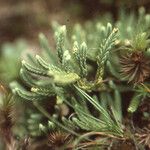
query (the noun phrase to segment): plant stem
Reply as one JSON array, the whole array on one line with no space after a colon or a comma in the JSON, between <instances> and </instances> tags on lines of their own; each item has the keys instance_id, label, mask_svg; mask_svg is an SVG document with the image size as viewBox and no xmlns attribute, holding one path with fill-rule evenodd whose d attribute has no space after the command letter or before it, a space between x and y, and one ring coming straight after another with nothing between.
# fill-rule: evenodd
<instances>
[{"instance_id":1,"label":"plant stem","mask_svg":"<svg viewBox=\"0 0 150 150\"><path fill-rule=\"evenodd\" d=\"M33 102L33 105L43 114L49 119L56 124L56 125L70 133L71 133L76 136L81 136L75 132L74 131L69 129L63 125L61 124L52 117L47 111L36 102Z\"/></svg>"}]
</instances>

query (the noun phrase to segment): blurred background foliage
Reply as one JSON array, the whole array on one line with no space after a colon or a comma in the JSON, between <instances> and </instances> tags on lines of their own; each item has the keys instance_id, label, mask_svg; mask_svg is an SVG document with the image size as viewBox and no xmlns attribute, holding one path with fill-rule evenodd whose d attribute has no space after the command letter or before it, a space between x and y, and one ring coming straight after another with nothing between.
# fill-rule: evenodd
<instances>
[{"instance_id":1,"label":"blurred background foliage","mask_svg":"<svg viewBox=\"0 0 150 150\"><path fill-rule=\"evenodd\" d=\"M17 38L24 38L28 40L36 41L37 34L42 31L46 33L50 30L50 24L52 20L58 21L60 23L69 26L77 22L83 22L94 18L101 17L103 14L110 13L113 20L117 20L121 9L123 8L126 12L135 11L135 13L140 6L144 6L148 12L150 5L150 0L54 0L56 1L50 0L10 0L4 1L6 0L0 0L0 23L1 21L0 28L0 42L1 44L6 41L13 41Z\"/></svg>"}]
</instances>

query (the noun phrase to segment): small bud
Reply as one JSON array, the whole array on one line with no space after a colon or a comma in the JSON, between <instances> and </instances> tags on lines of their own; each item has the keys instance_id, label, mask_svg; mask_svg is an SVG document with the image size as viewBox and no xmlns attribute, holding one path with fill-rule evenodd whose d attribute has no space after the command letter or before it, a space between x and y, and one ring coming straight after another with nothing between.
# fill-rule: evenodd
<instances>
[{"instance_id":1,"label":"small bud","mask_svg":"<svg viewBox=\"0 0 150 150\"><path fill-rule=\"evenodd\" d=\"M56 103L58 104L62 104L63 101L61 97L59 96L57 96L57 100Z\"/></svg>"},{"instance_id":2,"label":"small bud","mask_svg":"<svg viewBox=\"0 0 150 150\"><path fill-rule=\"evenodd\" d=\"M118 32L118 28L114 28L113 31L114 33Z\"/></svg>"},{"instance_id":3,"label":"small bud","mask_svg":"<svg viewBox=\"0 0 150 150\"><path fill-rule=\"evenodd\" d=\"M102 26L102 24L101 23L97 23L96 26L97 30L100 31Z\"/></svg>"},{"instance_id":4,"label":"small bud","mask_svg":"<svg viewBox=\"0 0 150 150\"><path fill-rule=\"evenodd\" d=\"M109 31L112 31L112 25L109 23L107 23L107 27Z\"/></svg>"},{"instance_id":5,"label":"small bud","mask_svg":"<svg viewBox=\"0 0 150 150\"><path fill-rule=\"evenodd\" d=\"M37 60L38 59L41 57L38 55L35 56Z\"/></svg>"},{"instance_id":6,"label":"small bud","mask_svg":"<svg viewBox=\"0 0 150 150\"><path fill-rule=\"evenodd\" d=\"M13 90L18 91L19 89L17 87Z\"/></svg>"},{"instance_id":7,"label":"small bud","mask_svg":"<svg viewBox=\"0 0 150 150\"><path fill-rule=\"evenodd\" d=\"M46 127L40 123L39 125L39 129L44 132L46 132Z\"/></svg>"},{"instance_id":8,"label":"small bud","mask_svg":"<svg viewBox=\"0 0 150 150\"><path fill-rule=\"evenodd\" d=\"M26 63L25 60L22 60L22 64L25 64Z\"/></svg>"},{"instance_id":9,"label":"small bud","mask_svg":"<svg viewBox=\"0 0 150 150\"><path fill-rule=\"evenodd\" d=\"M52 116L55 120L56 118L57 120L58 116L57 114L53 114Z\"/></svg>"},{"instance_id":10,"label":"small bud","mask_svg":"<svg viewBox=\"0 0 150 150\"><path fill-rule=\"evenodd\" d=\"M87 46L85 42L84 41L81 45L81 48L85 50L87 49Z\"/></svg>"},{"instance_id":11,"label":"small bud","mask_svg":"<svg viewBox=\"0 0 150 150\"><path fill-rule=\"evenodd\" d=\"M49 121L48 122L48 126L50 129L54 129L55 128L55 124L53 122Z\"/></svg>"},{"instance_id":12,"label":"small bud","mask_svg":"<svg viewBox=\"0 0 150 150\"><path fill-rule=\"evenodd\" d=\"M39 35L39 39L42 40L43 40L45 36L43 35L45 34L41 33Z\"/></svg>"},{"instance_id":13,"label":"small bud","mask_svg":"<svg viewBox=\"0 0 150 150\"><path fill-rule=\"evenodd\" d=\"M77 120L78 119L74 117L73 116L72 121L76 122Z\"/></svg>"},{"instance_id":14,"label":"small bud","mask_svg":"<svg viewBox=\"0 0 150 150\"><path fill-rule=\"evenodd\" d=\"M59 32L60 30L60 33L65 35L66 33L66 26L64 24L62 27L61 25Z\"/></svg>"},{"instance_id":15,"label":"small bud","mask_svg":"<svg viewBox=\"0 0 150 150\"><path fill-rule=\"evenodd\" d=\"M63 55L64 55L64 59L66 60L70 60L71 59L71 55L70 55L68 50L66 50Z\"/></svg>"},{"instance_id":16,"label":"small bud","mask_svg":"<svg viewBox=\"0 0 150 150\"><path fill-rule=\"evenodd\" d=\"M76 40L73 45L73 53L76 53L77 52L79 48L78 43Z\"/></svg>"},{"instance_id":17,"label":"small bud","mask_svg":"<svg viewBox=\"0 0 150 150\"><path fill-rule=\"evenodd\" d=\"M37 92L39 90L36 88L32 87L31 90L31 92Z\"/></svg>"}]
</instances>

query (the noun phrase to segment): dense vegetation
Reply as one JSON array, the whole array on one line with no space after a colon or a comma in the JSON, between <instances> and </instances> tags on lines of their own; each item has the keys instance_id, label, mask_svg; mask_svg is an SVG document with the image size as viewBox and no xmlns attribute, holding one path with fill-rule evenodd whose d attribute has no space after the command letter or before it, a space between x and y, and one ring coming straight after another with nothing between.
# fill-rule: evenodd
<instances>
[{"instance_id":1,"label":"dense vegetation","mask_svg":"<svg viewBox=\"0 0 150 150\"><path fill-rule=\"evenodd\" d=\"M84 25L76 24L67 32L67 27L54 22L51 24L54 31L55 46L50 47L48 40L43 33L39 34L39 42L41 46L42 52L36 56L29 54L24 57L21 66L22 53L27 45L22 41L16 42L15 45L8 44L3 46L0 62L0 77L2 81L0 97L0 131L4 143L4 147L9 150L25 149L68 149L93 149L142 149L150 149L150 105L149 101L150 93L150 41L149 37L150 21L150 14L146 14L144 8L140 8L138 16L133 13L127 14L122 11L117 21L113 22L111 17L107 16L86 22ZM19 57L14 53L14 49L19 49ZM8 92L10 88L12 92Z\"/></svg>"}]
</instances>

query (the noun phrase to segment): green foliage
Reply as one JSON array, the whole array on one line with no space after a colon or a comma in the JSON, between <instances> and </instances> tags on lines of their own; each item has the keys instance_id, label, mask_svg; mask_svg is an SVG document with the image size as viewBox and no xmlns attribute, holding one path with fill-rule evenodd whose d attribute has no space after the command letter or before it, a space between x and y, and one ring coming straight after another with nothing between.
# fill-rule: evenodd
<instances>
[{"instance_id":1,"label":"green foliage","mask_svg":"<svg viewBox=\"0 0 150 150\"><path fill-rule=\"evenodd\" d=\"M107 24L106 30L105 28L101 28L104 29L100 32L103 32L100 34L104 34L104 40L101 41L98 51L97 61L98 67L97 74L97 78L98 82L101 82L101 77L103 77L104 71L104 65L106 61L108 58L110 51L112 47L113 46L114 46L116 38L116 34L118 30L116 29L112 30L112 28L111 24Z\"/></svg>"},{"instance_id":2,"label":"green foliage","mask_svg":"<svg viewBox=\"0 0 150 150\"><path fill-rule=\"evenodd\" d=\"M149 35L148 27L149 29L150 23L150 14L146 14L145 11L145 10L142 6L139 10L138 15L137 17L135 13L133 13L133 12L129 14L127 13L123 10L121 10L119 19L118 20L116 23L117 28L118 26L119 31L119 35L120 41L124 43L126 45L128 45L132 39L137 36L137 40L138 40L145 42L147 42L143 39L145 39L148 32ZM138 42L136 43L133 42L133 44L138 44ZM146 32L146 33L142 33L142 32ZM142 37L142 41L141 39Z\"/></svg>"},{"instance_id":3,"label":"green foliage","mask_svg":"<svg viewBox=\"0 0 150 150\"><path fill-rule=\"evenodd\" d=\"M150 41L148 40L146 39L148 39L148 35L144 32L140 33L138 33L134 38L131 45L132 45L133 49L139 51L144 51L147 47Z\"/></svg>"},{"instance_id":4,"label":"green foliage","mask_svg":"<svg viewBox=\"0 0 150 150\"><path fill-rule=\"evenodd\" d=\"M66 30L66 26L63 26L59 28L58 29L55 33L56 41L56 48L58 56L60 63L62 63L63 59L64 50L65 42Z\"/></svg>"},{"instance_id":5,"label":"green foliage","mask_svg":"<svg viewBox=\"0 0 150 150\"><path fill-rule=\"evenodd\" d=\"M60 63L57 63L50 58L54 56L49 51L48 43L44 35L40 34L40 42L42 47L48 55L50 63L43 58L38 55L34 58L30 55L30 64L23 60L22 65L20 72L21 77L26 84L30 88L30 92L24 89L25 88L15 87L14 92L24 99L32 101L47 99L52 96L57 96L57 98L62 99L60 103L64 102L68 105L72 107L77 115L77 118L73 117L72 121L62 116L62 124L58 122L55 118L48 116L49 119L57 126L66 130L65 126L68 126L68 129L73 132L72 130L77 129L83 129L89 131L95 131L104 132L118 136L123 137L123 131L121 125L121 117L119 117L119 111L115 105L111 107L111 112L107 113L107 107L103 108L99 102L92 98L82 90L80 88L86 87L91 90L96 89L100 85L103 80L104 74L104 67L109 57L110 50L112 49L115 44L116 37L117 33L117 29L113 29L111 24L109 22L106 27L103 26L99 27L99 41L98 47L96 51L97 55L95 59L98 65L97 70L95 74L95 80L88 83L88 79L85 78L88 76L89 69L88 71L89 64L87 63L88 57L88 48L86 43L84 42L80 44L76 41L73 44L73 52L68 51L65 45L66 41L66 26L58 26L55 30L57 56ZM74 84L79 93L79 98L88 100L84 102L85 106L81 103L76 100L73 101L74 105L73 103L68 101L68 97L72 93L68 93L69 95L64 95L67 91L68 87L73 88L72 84ZM37 131L37 127L31 124L40 124L40 128L42 129L46 128L39 122L39 117L34 119L32 114L29 120L28 118L29 125L29 129L31 130L31 136L40 135L40 133L35 131ZM92 104L95 109L99 114L99 118L97 118L90 113L86 104L88 102ZM115 93L117 102L118 96L116 91ZM115 104L120 107L119 103ZM38 104L34 106L40 106ZM109 114L112 113L112 116ZM43 113L43 109L41 109ZM79 68L76 67L79 66Z\"/></svg>"},{"instance_id":6,"label":"green foliage","mask_svg":"<svg viewBox=\"0 0 150 150\"><path fill-rule=\"evenodd\" d=\"M88 131L94 131L105 132L109 134L112 134L123 137L123 131L121 125L121 120L117 120L119 119L118 117L120 112L114 109L114 108L112 109L113 113L113 118L100 104L100 103L93 98L92 98L87 94L83 91L77 87L76 88L86 99L88 101L97 109L99 113L99 117L97 118L91 115L87 108L86 108L77 102L75 103L74 108L78 118L73 118L73 120L79 127Z\"/></svg>"},{"instance_id":7,"label":"green foliage","mask_svg":"<svg viewBox=\"0 0 150 150\"><path fill-rule=\"evenodd\" d=\"M10 84L13 92L27 103L27 105L31 105L32 107L26 110L30 110L27 119L27 129L34 138L43 136L50 132L61 130L71 134L75 137L80 139L84 133L95 133L95 138L97 134L103 134L100 138L109 137L119 139L130 139L132 136L130 132L124 125L125 119L131 120L123 113L125 108L129 113L134 113L143 100L147 99L150 95L149 84L148 85L150 74L147 72L150 71L149 64L149 35L148 30L150 26L150 19L149 15L145 14L144 10L140 9L138 18L136 18L135 14L127 15L123 12L122 12L119 20L114 25L114 29L112 24L98 21L88 22L83 26L77 24L74 26L72 31L67 34L67 30L65 25L62 26L55 22L53 23L53 27L55 34L55 52L54 47L50 47L47 38L41 33L39 36L39 40L43 53L35 56L29 54L27 59L22 61L22 65L20 71L20 76L24 84L20 85L14 82ZM140 78L142 82L132 83L127 83L135 77ZM128 78L122 79L121 69L123 68ZM67 112L64 113L62 105L65 105ZM122 106L123 104L129 102L129 106ZM83 136L85 141L90 141L91 139L86 138ZM37 108L33 110L32 103ZM122 64L120 58L123 57L124 59ZM97 142L101 143L102 141Z\"/></svg>"},{"instance_id":8,"label":"green foliage","mask_svg":"<svg viewBox=\"0 0 150 150\"><path fill-rule=\"evenodd\" d=\"M79 46L81 47L79 47L77 42L74 42L74 48L73 48L76 61L78 61L79 66L81 71L81 75L84 77L88 76L87 75L87 66L86 62L87 52L87 48L86 43L83 43Z\"/></svg>"},{"instance_id":9,"label":"green foliage","mask_svg":"<svg viewBox=\"0 0 150 150\"><path fill-rule=\"evenodd\" d=\"M25 91L20 90L16 88L16 91L22 98L30 100L35 100L45 98L52 95L57 95L57 87L55 86L64 86L72 84L78 82L80 87L83 88L92 89L97 87L94 86L99 86L100 83L101 85L104 70L104 66L107 59L109 55L109 52L114 44L116 38L116 34L117 30L115 28L113 31L111 24L108 24L106 28L104 27L101 28L101 32L99 33L104 39L105 40L100 39L99 47L97 51L98 55L97 60L98 66L96 75L96 79L89 84L86 79L84 79L88 74L87 53L87 46L85 42L83 43L79 46L77 42L74 42L73 50L73 54L67 50L65 50L65 46L66 28L65 26L59 27L57 28L55 33L56 39L56 46L57 54L60 64L56 65L50 64L44 60L44 59L37 55L35 56L37 57L31 59L34 60L30 63L25 62L23 59L22 64L22 68L20 72L20 74L22 78L25 82L31 89L31 92ZM45 35L40 34L40 42L42 47L49 55L47 56L52 57L52 54L50 54L48 46L48 43L44 36ZM75 68L79 65L80 70ZM50 61L52 60L51 58Z\"/></svg>"},{"instance_id":10,"label":"green foliage","mask_svg":"<svg viewBox=\"0 0 150 150\"><path fill-rule=\"evenodd\" d=\"M128 111L132 113L136 111L140 103L141 102L147 97L149 97L149 94L147 90L146 92L145 86L141 85L140 84L137 88L136 86L135 92L136 90L135 94L131 100L130 105L129 103Z\"/></svg>"}]
</instances>

